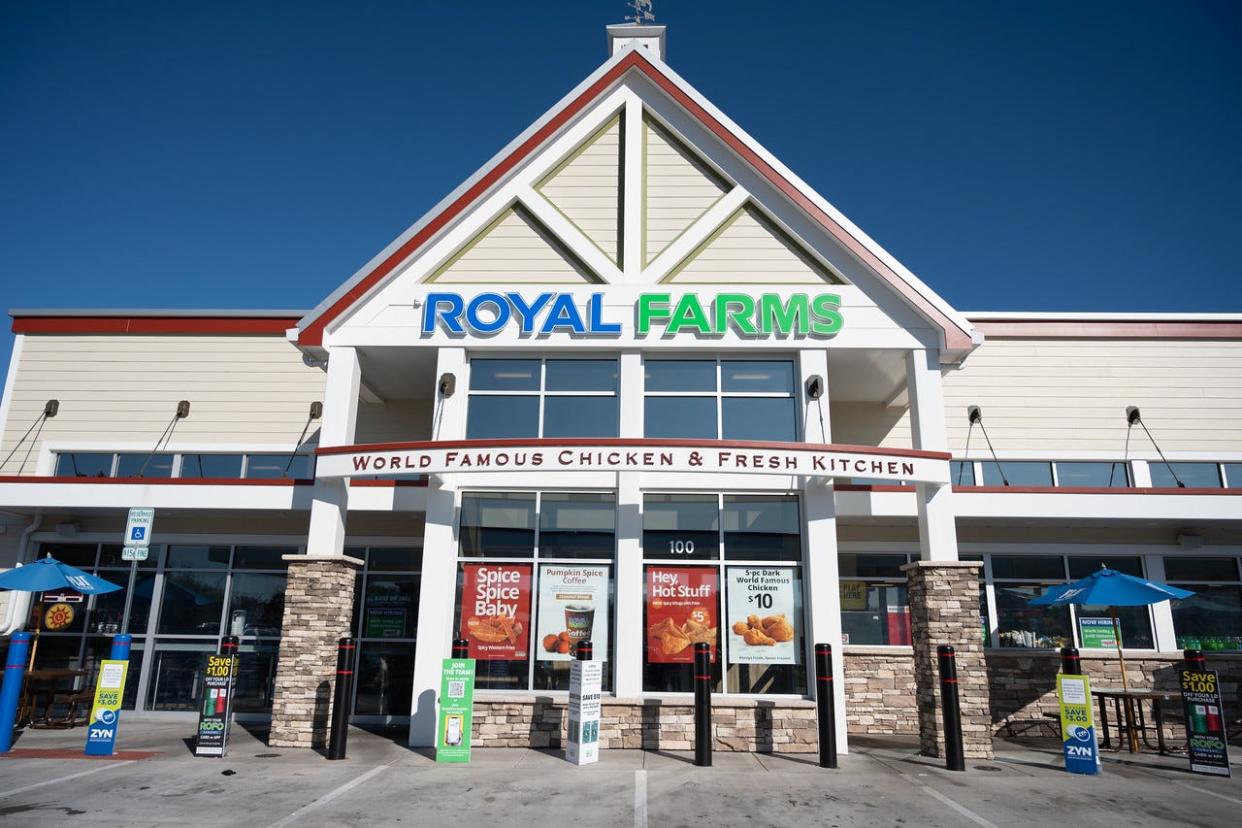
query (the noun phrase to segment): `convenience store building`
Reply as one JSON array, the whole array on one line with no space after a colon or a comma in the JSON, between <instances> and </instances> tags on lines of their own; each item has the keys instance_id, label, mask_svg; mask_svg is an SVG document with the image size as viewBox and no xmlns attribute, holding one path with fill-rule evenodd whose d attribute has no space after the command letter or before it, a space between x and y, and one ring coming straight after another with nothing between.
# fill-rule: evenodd
<instances>
[{"instance_id":1,"label":"convenience store building","mask_svg":"<svg viewBox=\"0 0 1242 828\"><path fill-rule=\"evenodd\" d=\"M1165 686L1183 645L1203 646L1230 689L1242 668L1242 314L963 314L950 306L665 64L663 27L609 27L607 61L312 311L12 311L16 343L3 392L0 565L49 554L124 584L125 592L83 602L70 627L42 636L41 665L94 664L122 626L136 635L128 705L154 716L194 710L202 657L230 633L243 638L239 711L272 720L272 744L308 746L321 737L338 636L360 637L356 721L409 722L411 745L432 744L440 661L461 634L479 659L476 744L547 746L559 742L572 641L587 630L605 667L604 744L609 747L689 748L690 644L715 644L717 746L737 750L814 750L812 643L833 642L842 746L850 733L921 733L930 748L936 737L934 651L943 642L958 647L968 755L989 756L992 734L1024 728L1055 708L1056 647L1077 644L1097 681L1116 679L1117 659L1089 631L1108 608L1032 609L1024 603L1044 587L1108 566L1195 589L1196 599L1121 613L1132 684ZM155 507L154 553L131 578L118 544L128 508ZM27 607L9 599L8 629L24 624ZM995 457L967 410L978 405Z\"/></svg>"}]
</instances>

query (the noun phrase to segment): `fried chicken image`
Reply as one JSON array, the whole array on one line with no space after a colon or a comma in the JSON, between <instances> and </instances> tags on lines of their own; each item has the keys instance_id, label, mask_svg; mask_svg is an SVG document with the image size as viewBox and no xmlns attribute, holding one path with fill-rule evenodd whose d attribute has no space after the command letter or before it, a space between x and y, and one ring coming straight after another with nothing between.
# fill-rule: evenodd
<instances>
[{"instance_id":1,"label":"fried chicken image","mask_svg":"<svg viewBox=\"0 0 1242 828\"><path fill-rule=\"evenodd\" d=\"M772 615L761 618L751 613L745 621L736 621L731 627L733 633L741 637L746 644L757 646L773 646L777 643L789 642L793 640L795 633L794 627L788 620L784 614Z\"/></svg>"},{"instance_id":2,"label":"fried chicken image","mask_svg":"<svg viewBox=\"0 0 1242 828\"><path fill-rule=\"evenodd\" d=\"M745 643L752 645L767 646L771 646L775 645L776 641L767 635L760 629L753 627L749 627L742 637Z\"/></svg>"},{"instance_id":3,"label":"fried chicken image","mask_svg":"<svg viewBox=\"0 0 1242 828\"><path fill-rule=\"evenodd\" d=\"M795 632L793 627L783 614L764 617L761 622L762 631L769 637L778 642L787 642L793 640Z\"/></svg>"}]
</instances>

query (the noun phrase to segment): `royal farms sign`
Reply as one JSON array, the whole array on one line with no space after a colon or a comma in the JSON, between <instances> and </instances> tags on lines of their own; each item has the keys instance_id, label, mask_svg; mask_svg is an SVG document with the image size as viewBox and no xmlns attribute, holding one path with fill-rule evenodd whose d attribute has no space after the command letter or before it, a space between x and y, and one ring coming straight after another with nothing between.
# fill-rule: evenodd
<instances>
[{"instance_id":1,"label":"royal farms sign","mask_svg":"<svg viewBox=\"0 0 1242 828\"><path fill-rule=\"evenodd\" d=\"M722 292L711 295L650 292L639 294L630 308L607 306L604 293L578 294L546 291L538 293L486 292L467 297L455 292L434 292L427 294L422 310L421 333L427 337L439 332L455 337L494 335L508 328L523 336L545 336L560 334L578 337L622 337L629 329L634 336L667 336L722 337L729 333L747 338L790 337L830 338L840 332L844 323L838 294L794 294Z\"/></svg>"}]
</instances>

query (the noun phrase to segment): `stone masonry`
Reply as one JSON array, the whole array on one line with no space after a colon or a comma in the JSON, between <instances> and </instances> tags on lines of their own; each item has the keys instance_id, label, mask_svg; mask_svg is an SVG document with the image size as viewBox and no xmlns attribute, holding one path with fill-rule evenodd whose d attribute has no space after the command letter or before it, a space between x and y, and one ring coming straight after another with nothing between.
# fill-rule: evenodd
<instances>
[{"instance_id":1,"label":"stone masonry","mask_svg":"<svg viewBox=\"0 0 1242 828\"><path fill-rule=\"evenodd\" d=\"M844 685L848 733L875 735L914 735L919 733L918 709L916 704L917 692L913 656L909 648L900 648L904 652L891 652L894 648L855 647L847 649L844 655Z\"/></svg>"},{"instance_id":2,"label":"stone masonry","mask_svg":"<svg viewBox=\"0 0 1242 828\"><path fill-rule=\"evenodd\" d=\"M356 569L362 562L348 557L331 558L291 555L285 557L289 564L279 658L275 683L269 745L276 747L324 747L327 742L339 639L350 634Z\"/></svg>"},{"instance_id":3,"label":"stone masonry","mask_svg":"<svg viewBox=\"0 0 1242 828\"><path fill-rule=\"evenodd\" d=\"M979 613L979 562L917 561L902 567L907 575L918 706L920 746L924 755L943 756L943 739L938 670L937 647L943 644L955 646L964 754L967 758L989 759L993 757L992 733L988 678Z\"/></svg>"},{"instance_id":4,"label":"stone masonry","mask_svg":"<svg viewBox=\"0 0 1242 828\"><path fill-rule=\"evenodd\" d=\"M713 699L712 716L715 750L770 753L808 753L817 751L816 711L813 702L796 700ZM482 747L520 747L557 748L565 746L566 700L548 697L514 696L475 698L472 744ZM671 703L656 699L605 699L601 708L600 745L604 749L693 750L694 739L694 704L679 701Z\"/></svg>"}]
</instances>

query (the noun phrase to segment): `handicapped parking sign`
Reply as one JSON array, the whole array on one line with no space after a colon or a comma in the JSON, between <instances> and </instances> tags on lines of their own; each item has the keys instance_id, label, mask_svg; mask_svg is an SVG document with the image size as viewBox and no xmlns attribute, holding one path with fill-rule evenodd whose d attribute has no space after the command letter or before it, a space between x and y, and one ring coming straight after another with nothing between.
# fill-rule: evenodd
<instances>
[{"instance_id":1,"label":"handicapped parking sign","mask_svg":"<svg viewBox=\"0 0 1242 828\"><path fill-rule=\"evenodd\" d=\"M131 508L128 513L127 521L123 541L125 546L149 546L155 513L154 508Z\"/></svg>"}]
</instances>

